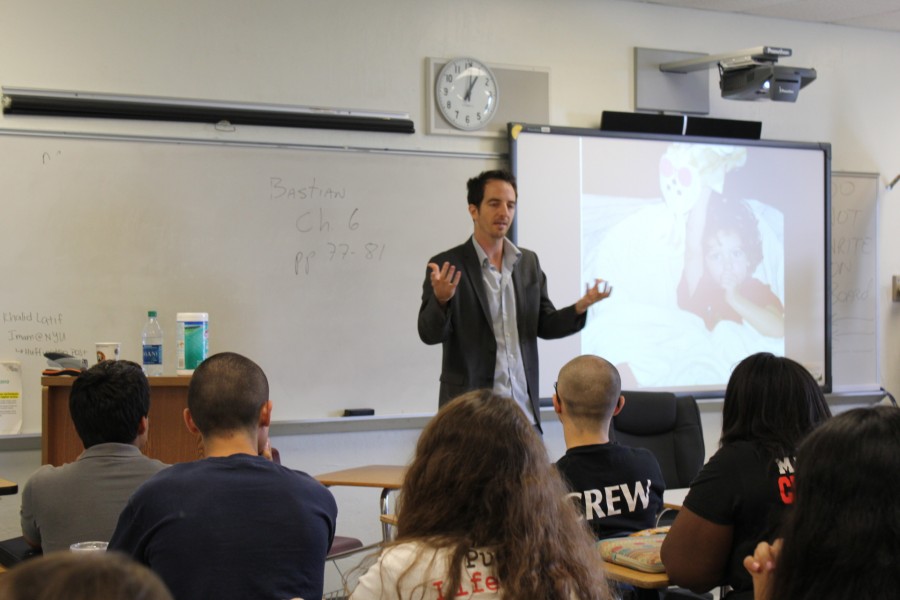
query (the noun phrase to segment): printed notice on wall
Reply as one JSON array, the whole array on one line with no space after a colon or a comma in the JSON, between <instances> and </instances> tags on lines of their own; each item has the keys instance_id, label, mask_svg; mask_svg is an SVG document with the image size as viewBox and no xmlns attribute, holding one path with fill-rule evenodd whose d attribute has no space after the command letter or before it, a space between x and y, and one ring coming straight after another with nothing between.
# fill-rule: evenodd
<instances>
[{"instance_id":1,"label":"printed notice on wall","mask_svg":"<svg viewBox=\"0 0 900 600\"><path fill-rule=\"evenodd\" d=\"M17 434L21 431L23 420L21 363L17 361L0 361L0 434Z\"/></svg>"}]
</instances>

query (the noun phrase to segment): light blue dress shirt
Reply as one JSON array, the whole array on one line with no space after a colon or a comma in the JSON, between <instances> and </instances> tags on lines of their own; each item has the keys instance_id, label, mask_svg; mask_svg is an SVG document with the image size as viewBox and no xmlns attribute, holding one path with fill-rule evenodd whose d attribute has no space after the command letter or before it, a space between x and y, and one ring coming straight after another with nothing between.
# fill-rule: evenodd
<instances>
[{"instance_id":1,"label":"light blue dress shirt","mask_svg":"<svg viewBox=\"0 0 900 600\"><path fill-rule=\"evenodd\" d=\"M521 257L521 252L512 242L505 238L502 264L500 272L492 265L485 252L473 237L472 240L482 266L482 277L488 301L493 331L497 347L493 391L497 394L513 398L532 423L536 423L529 397L518 334L515 291L512 281L512 273L515 265Z\"/></svg>"}]
</instances>

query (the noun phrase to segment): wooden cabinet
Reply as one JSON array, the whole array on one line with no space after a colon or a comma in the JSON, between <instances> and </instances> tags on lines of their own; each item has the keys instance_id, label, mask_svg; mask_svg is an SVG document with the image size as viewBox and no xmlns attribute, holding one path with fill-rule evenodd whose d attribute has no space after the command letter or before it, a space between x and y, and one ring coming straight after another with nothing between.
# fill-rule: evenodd
<instances>
[{"instance_id":1,"label":"wooden cabinet","mask_svg":"<svg viewBox=\"0 0 900 600\"><path fill-rule=\"evenodd\" d=\"M187 393L190 377L150 377L151 398L148 442L143 451L149 456L168 463L192 461L201 456L199 438L188 431L183 420L183 411L187 406ZM42 377L42 464L60 465L75 460L84 449L69 414L68 403L73 377Z\"/></svg>"}]
</instances>

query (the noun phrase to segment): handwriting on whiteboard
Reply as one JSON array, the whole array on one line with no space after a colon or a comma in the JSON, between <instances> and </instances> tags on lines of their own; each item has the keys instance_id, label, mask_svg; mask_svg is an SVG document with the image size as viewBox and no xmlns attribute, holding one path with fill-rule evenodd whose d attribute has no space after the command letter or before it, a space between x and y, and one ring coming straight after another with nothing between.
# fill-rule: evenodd
<instances>
[{"instance_id":1,"label":"handwriting on whiteboard","mask_svg":"<svg viewBox=\"0 0 900 600\"><path fill-rule=\"evenodd\" d=\"M88 358L88 351L81 348L74 348L69 346L68 335L65 325L66 321L62 312L46 312L30 310L15 310L13 311L3 311L0 315L4 329L4 338L14 354L22 356L32 356L39 357L48 352L60 352L81 358Z\"/></svg>"},{"instance_id":2,"label":"handwriting on whiteboard","mask_svg":"<svg viewBox=\"0 0 900 600\"><path fill-rule=\"evenodd\" d=\"M835 187L831 219L832 228L831 267L832 335L835 342L832 354L869 354L873 350L876 324L875 317L876 286L871 265L874 261L877 245L874 232L872 207L861 203L855 197L857 190L853 182L845 180Z\"/></svg>"},{"instance_id":3,"label":"handwriting on whiteboard","mask_svg":"<svg viewBox=\"0 0 900 600\"><path fill-rule=\"evenodd\" d=\"M282 200L298 206L298 216L293 220L294 236L299 240L293 259L294 275L306 277L320 273L329 268L336 268L355 262L378 262L384 258L386 246L384 242L373 239L366 232L363 210L352 200L350 191L344 186L320 182L314 177L307 183L296 184L274 176L269 179L269 196L271 200Z\"/></svg>"},{"instance_id":4,"label":"handwriting on whiteboard","mask_svg":"<svg viewBox=\"0 0 900 600\"><path fill-rule=\"evenodd\" d=\"M283 178L274 176L270 178L270 199L275 200L281 199L296 200L337 200L346 198L347 194L346 188L342 187L324 185L318 184L315 177L312 178L310 183L302 185L290 185L284 182Z\"/></svg>"}]
</instances>

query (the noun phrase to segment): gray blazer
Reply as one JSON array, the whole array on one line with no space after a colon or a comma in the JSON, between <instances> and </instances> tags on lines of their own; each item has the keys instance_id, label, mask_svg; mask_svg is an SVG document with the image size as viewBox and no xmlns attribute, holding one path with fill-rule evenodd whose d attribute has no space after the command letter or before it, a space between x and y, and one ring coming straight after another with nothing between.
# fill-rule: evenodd
<instances>
[{"instance_id":1,"label":"gray blazer","mask_svg":"<svg viewBox=\"0 0 900 600\"><path fill-rule=\"evenodd\" d=\"M418 333L424 344L443 344L442 372L440 378L439 407L464 392L482 388L492 388L497 349L478 257L471 238L465 243L435 256L429 261L441 266L446 261L463 272L454 296L445 309L441 307L434 295L430 280L430 269L426 269L421 305L418 317ZM522 254L514 269L512 277L516 299L517 325L528 392L536 421L540 429L539 390L539 374L537 338L550 339L560 338L578 332L585 326L587 313L577 316L574 305L557 310L547 295L546 279L535 253L519 247Z\"/></svg>"}]
</instances>

